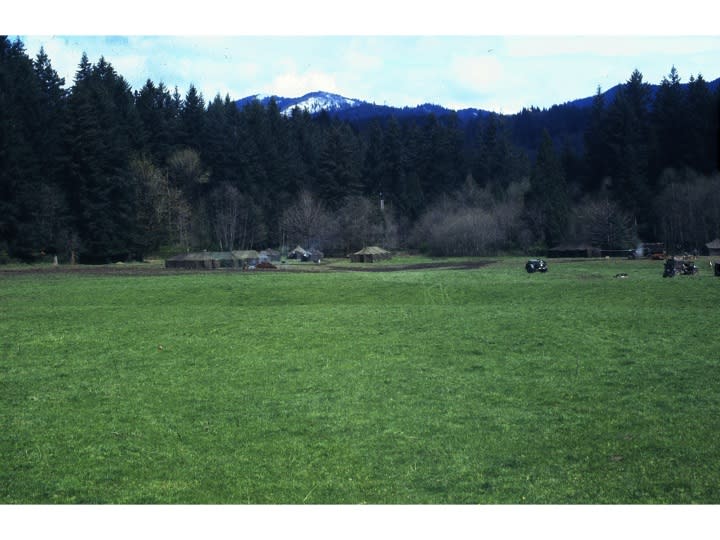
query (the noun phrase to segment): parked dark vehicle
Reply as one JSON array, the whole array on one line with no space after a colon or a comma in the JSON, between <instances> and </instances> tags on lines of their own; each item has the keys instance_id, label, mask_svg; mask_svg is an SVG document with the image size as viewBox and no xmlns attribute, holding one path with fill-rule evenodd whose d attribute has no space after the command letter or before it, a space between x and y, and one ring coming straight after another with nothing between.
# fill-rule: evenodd
<instances>
[{"instance_id":1,"label":"parked dark vehicle","mask_svg":"<svg viewBox=\"0 0 720 540\"><path fill-rule=\"evenodd\" d=\"M525 266L527 273L533 273L537 271L542 272L547 272L548 268L546 262L542 259L531 259L527 261Z\"/></svg>"}]
</instances>

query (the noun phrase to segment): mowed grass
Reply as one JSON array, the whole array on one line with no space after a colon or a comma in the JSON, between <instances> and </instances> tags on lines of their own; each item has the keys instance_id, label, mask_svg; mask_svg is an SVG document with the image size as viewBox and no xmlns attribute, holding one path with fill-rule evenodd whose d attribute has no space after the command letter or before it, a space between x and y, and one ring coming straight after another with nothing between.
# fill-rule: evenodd
<instances>
[{"instance_id":1,"label":"mowed grass","mask_svg":"<svg viewBox=\"0 0 720 540\"><path fill-rule=\"evenodd\" d=\"M662 279L662 262L613 260L554 262L547 274L526 274L523 259L506 259L477 270L312 273L206 272L153 276L0 275L0 503L231 503L235 504L604 503L720 503L720 350L718 342L720 283L703 263L699 276Z\"/></svg>"}]
</instances>

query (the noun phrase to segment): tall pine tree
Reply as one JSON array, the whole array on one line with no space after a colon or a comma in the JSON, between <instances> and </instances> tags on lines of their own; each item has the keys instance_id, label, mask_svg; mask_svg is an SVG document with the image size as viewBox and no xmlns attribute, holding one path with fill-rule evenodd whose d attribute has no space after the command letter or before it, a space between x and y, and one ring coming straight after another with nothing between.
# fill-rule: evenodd
<instances>
[{"instance_id":1,"label":"tall pine tree","mask_svg":"<svg viewBox=\"0 0 720 540\"><path fill-rule=\"evenodd\" d=\"M530 179L530 189L526 195L526 208L532 225L537 228L542 240L547 247L552 247L565 239L569 220L570 203L562 164L555 151L553 142L548 132L544 131Z\"/></svg>"}]
</instances>

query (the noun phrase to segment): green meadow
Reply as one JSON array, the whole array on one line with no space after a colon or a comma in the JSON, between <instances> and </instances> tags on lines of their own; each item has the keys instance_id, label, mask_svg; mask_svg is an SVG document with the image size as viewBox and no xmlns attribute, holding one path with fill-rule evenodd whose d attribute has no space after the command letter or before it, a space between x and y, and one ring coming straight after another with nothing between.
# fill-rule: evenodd
<instances>
[{"instance_id":1,"label":"green meadow","mask_svg":"<svg viewBox=\"0 0 720 540\"><path fill-rule=\"evenodd\" d=\"M662 262L614 260L550 261L548 274L526 274L523 259L507 258L473 270L250 272L220 271L114 275L0 273L0 503L329 504L546 504L720 503L720 350L718 337L720 282L703 259L699 275L662 279Z\"/></svg>"}]
</instances>

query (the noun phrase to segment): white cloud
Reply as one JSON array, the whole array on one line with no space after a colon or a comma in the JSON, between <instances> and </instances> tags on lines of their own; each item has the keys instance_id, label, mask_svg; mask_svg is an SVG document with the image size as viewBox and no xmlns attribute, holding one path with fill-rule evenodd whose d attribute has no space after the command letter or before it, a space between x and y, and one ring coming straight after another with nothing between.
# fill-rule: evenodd
<instances>
[{"instance_id":1,"label":"white cloud","mask_svg":"<svg viewBox=\"0 0 720 540\"><path fill-rule=\"evenodd\" d=\"M354 50L350 50L344 55L345 67L347 69L364 72L377 70L381 68L383 64L383 60L380 56L367 54Z\"/></svg>"},{"instance_id":2,"label":"white cloud","mask_svg":"<svg viewBox=\"0 0 720 540\"><path fill-rule=\"evenodd\" d=\"M288 72L275 77L270 83L260 90L262 93L279 95L285 97L294 97L303 95L310 92L321 90L336 93L341 93L339 89L334 76L323 72L310 70L302 73Z\"/></svg>"},{"instance_id":3,"label":"white cloud","mask_svg":"<svg viewBox=\"0 0 720 540\"><path fill-rule=\"evenodd\" d=\"M650 55L673 54L682 55L712 51L720 51L720 37L706 36L652 36L648 37L630 36L524 36L505 38L505 51L508 56L517 57L544 57L548 56L581 54L610 57L620 57Z\"/></svg>"},{"instance_id":4,"label":"white cloud","mask_svg":"<svg viewBox=\"0 0 720 540\"><path fill-rule=\"evenodd\" d=\"M152 75L148 72L147 63L147 56L127 54L124 54L117 57L118 58L107 57L106 60L111 63L117 73L127 79L132 74L136 80L144 75L146 75L143 80L152 79Z\"/></svg>"},{"instance_id":5,"label":"white cloud","mask_svg":"<svg viewBox=\"0 0 720 540\"><path fill-rule=\"evenodd\" d=\"M463 87L477 91L486 91L490 89L498 87L502 84L505 73L502 65L496 57L488 55L479 57L456 57L452 59L450 70L450 75L455 82Z\"/></svg>"}]
</instances>

